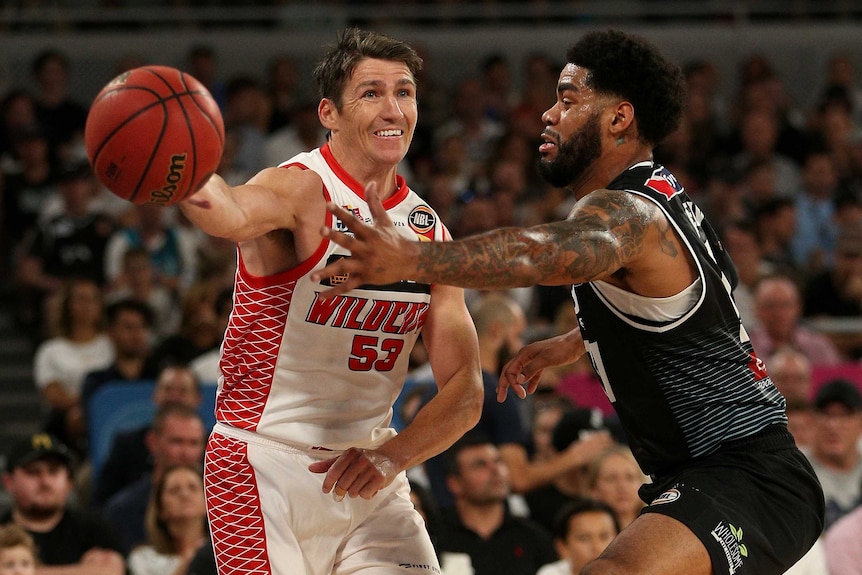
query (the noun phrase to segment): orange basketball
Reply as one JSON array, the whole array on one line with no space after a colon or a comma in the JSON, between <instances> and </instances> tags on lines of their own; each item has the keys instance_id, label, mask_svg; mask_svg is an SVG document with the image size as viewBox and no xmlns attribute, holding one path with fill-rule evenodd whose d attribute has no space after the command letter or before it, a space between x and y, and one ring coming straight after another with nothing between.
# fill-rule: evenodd
<instances>
[{"instance_id":1,"label":"orange basketball","mask_svg":"<svg viewBox=\"0 0 862 575\"><path fill-rule=\"evenodd\" d=\"M196 192L216 170L222 155L225 137L223 121L218 106L207 89L195 78L174 68L163 66L144 66L121 74L102 89L91 105L85 128L85 144L88 158L99 180L116 195L137 204L148 203L170 206Z\"/></svg>"}]
</instances>

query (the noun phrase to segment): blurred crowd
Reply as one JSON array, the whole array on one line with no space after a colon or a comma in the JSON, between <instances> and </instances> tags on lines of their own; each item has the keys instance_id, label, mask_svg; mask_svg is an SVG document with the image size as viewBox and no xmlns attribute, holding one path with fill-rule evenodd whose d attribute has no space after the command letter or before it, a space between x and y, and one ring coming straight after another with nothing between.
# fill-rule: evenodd
<instances>
[{"instance_id":1,"label":"blurred crowd","mask_svg":"<svg viewBox=\"0 0 862 575\"><path fill-rule=\"evenodd\" d=\"M197 415L202 385L216 382L218 349L230 310L236 248L195 230L176 208L128 204L104 189L93 176L82 145L88 105L69 97L75 67L64 52L51 48L33 58L29 85L7 87L0 106L0 278L19 329L34 343L33 380L45 408L44 432L9 450L3 484L13 505L0 516L26 529L0 528L0 575L9 549L47 564L79 565L82 573L206 573L210 562L199 473L207 424ZM851 55L835 54L823 63L821 78L807 78L814 107L793 103L772 63L757 53L736 63L735 90L725 94L715 61L681 62L689 85L683 125L655 151L718 230L739 271L736 302L752 342L787 400L791 429L826 487L830 529L811 557L813 573L849 574L846 541L861 535L862 438L862 313L862 88ZM426 517L447 575L501 573L552 573L574 573L638 513L637 487L643 480L588 363L545 372L539 392L527 402L487 402L480 428L437 460L411 472L418 506ZM401 170L409 184L434 207L456 238L508 225L529 225L566 218L574 198L538 179L535 167L543 112L555 102L554 88L561 63L537 52L516 63L501 53L485 55L480 66L451 85L439 85L430 58L419 82L420 116L413 144ZM273 56L266 77L221 75L215 49L201 44L185 54L186 70L205 84L222 107L227 137L219 173L232 185L326 141L317 117L317 100L292 57ZM468 303L478 328L486 386L523 341L571 330L575 316L565 288L534 287L501 293L467 292ZM154 380L154 422L114 440L114 449L97 471L89 465L88 406L95 393L116 381ZM430 376L419 345L396 420L407 423L429 393ZM815 382L817 370L847 368L840 378ZM152 62L121 58L115 72Z\"/></svg>"}]
</instances>

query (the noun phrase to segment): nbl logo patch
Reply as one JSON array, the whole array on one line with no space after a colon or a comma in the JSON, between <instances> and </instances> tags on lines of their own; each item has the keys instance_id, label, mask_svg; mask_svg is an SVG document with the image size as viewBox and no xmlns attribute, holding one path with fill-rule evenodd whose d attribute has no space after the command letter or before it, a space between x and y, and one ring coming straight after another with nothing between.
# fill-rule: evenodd
<instances>
[{"instance_id":1,"label":"nbl logo patch","mask_svg":"<svg viewBox=\"0 0 862 575\"><path fill-rule=\"evenodd\" d=\"M428 206L420 205L413 208L408 217L408 223L410 228L418 235L431 239L437 222L434 212Z\"/></svg>"}]
</instances>

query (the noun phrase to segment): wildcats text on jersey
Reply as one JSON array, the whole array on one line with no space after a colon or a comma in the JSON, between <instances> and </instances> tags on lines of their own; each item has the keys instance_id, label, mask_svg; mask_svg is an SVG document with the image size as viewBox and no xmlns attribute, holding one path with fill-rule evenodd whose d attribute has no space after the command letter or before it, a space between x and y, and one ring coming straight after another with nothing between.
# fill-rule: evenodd
<instances>
[{"instance_id":1,"label":"wildcats text on jersey","mask_svg":"<svg viewBox=\"0 0 862 575\"><path fill-rule=\"evenodd\" d=\"M414 331L418 332L424 324L429 306L427 302L410 302L373 299L344 295L325 300L320 299L320 293L316 293L306 318L307 322L319 325L327 325L333 327L373 332L380 331L393 334L406 334Z\"/></svg>"}]
</instances>

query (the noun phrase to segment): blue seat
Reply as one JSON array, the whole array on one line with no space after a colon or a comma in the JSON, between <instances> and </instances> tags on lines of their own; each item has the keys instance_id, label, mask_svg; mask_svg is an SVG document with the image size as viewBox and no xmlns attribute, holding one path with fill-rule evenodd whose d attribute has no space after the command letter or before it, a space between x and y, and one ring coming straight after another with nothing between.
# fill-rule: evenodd
<instances>
[{"instance_id":1,"label":"blue seat","mask_svg":"<svg viewBox=\"0 0 862 575\"><path fill-rule=\"evenodd\" d=\"M110 450L114 437L117 433L145 426L151 422L156 409L152 401L152 393L156 382L152 380L141 380L133 382L112 382L102 386L94 392L87 405L89 442L88 455L91 463L93 476L97 477ZM202 403L198 411L205 424L207 434L216 421L214 416L216 388L216 384L202 384Z\"/></svg>"}]
</instances>

